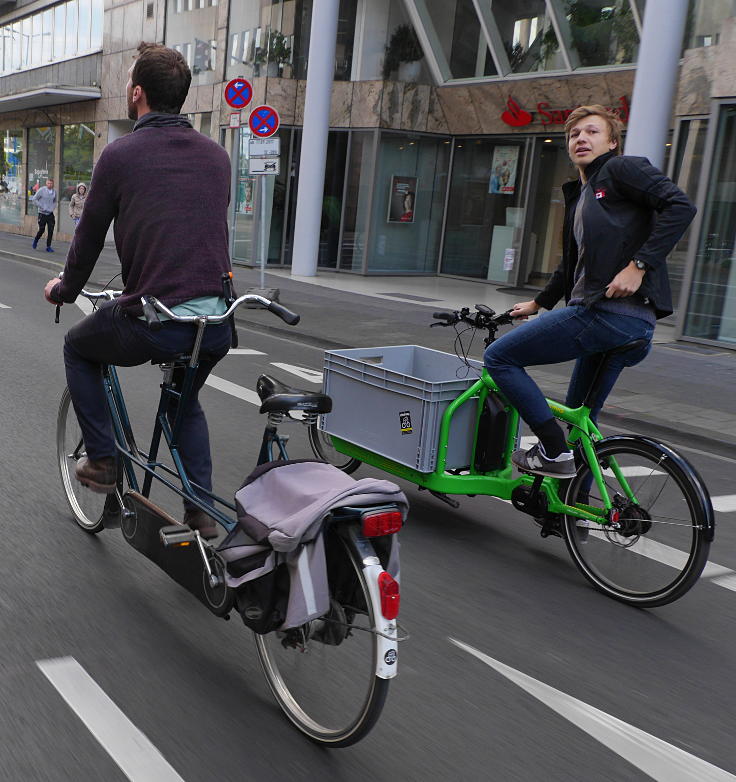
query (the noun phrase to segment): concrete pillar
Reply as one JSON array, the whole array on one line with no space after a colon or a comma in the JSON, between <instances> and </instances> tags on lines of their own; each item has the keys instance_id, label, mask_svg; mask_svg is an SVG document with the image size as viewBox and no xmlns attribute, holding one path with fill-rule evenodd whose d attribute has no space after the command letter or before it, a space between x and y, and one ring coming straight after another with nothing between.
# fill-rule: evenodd
<instances>
[{"instance_id":1,"label":"concrete pillar","mask_svg":"<svg viewBox=\"0 0 736 782\"><path fill-rule=\"evenodd\" d=\"M673 102L679 71L679 63L689 0L647 0L633 92L631 109L625 144L625 154L644 156L660 169L663 165L666 139L670 124Z\"/></svg>"},{"instance_id":2,"label":"concrete pillar","mask_svg":"<svg viewBox=\"0 0 736 782\"><path fill-rule=\"evenodd\" d=\"M331 98L335 61L339 0L314 0L312 15L303 129L301 150L292 265L292 275L303 276L316 276L321 223Z\"/></svg>"}]
</instances>

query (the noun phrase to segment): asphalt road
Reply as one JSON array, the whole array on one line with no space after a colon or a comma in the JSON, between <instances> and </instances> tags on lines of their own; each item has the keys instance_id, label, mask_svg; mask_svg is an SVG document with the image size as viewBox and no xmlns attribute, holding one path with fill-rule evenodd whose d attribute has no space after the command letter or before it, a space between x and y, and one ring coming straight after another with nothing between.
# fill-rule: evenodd
<instances>
[{"instance_id":1,"label":"asphalt road","mask_svg":"<svg viewBox=\"0 0 736 782\"><path fill-rule=\"evenodd\" d=\"M272 699L260 671L251 637L239 621L221 622L126 544L117 530L88 537L70 519L55 463L56 408L64 383L61 349L64 330L82 315L78 307L65 305L60 327L40 294L48 272L6 261L0 291L0 345L3 359L0 416L4 457L0 462L3 531L0 547L0 780L124 780L118 761L93 736L95 724L85 725L39 668L38 662L72 657L183 780L549 780L736 780L733 728L736 711L736 595L728 580L701 580L689 594L670 606L643 612L617 603L594 591L575 570L560 539L541 539L534 523L505 504L485 498L466 499L458 511L405 485L413 509L402 534L402 621L412 636L400 649L399 670L381 720L370 736L353 748L329 752L312 745L291 728ZM263 424L254 405L211 387L202 392L214 446L216 489L229 495L254 465ZM300 343L296 327L293 340L241 331L241 346L262 353L227 357L214 374L249 390L263 370L303 388L319 387L272 363L320 371L322 350ZM124 371L124 386L133 420L146 423L152 416L160 374L155 366ZM683 447L717 497L733 496L734 460ZM718 529L710 561L736 571L735 511L717 513ZM295 425L290 444L291 457L308 456L305 432Z\"/></svg>"}]
</instances>

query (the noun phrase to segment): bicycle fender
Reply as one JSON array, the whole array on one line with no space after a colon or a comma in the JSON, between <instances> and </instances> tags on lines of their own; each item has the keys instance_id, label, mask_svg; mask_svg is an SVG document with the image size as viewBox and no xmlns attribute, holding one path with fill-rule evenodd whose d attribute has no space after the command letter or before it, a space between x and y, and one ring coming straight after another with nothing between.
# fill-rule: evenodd
<instances>
[{"instance_id":1,"label":"bicycle fender","mask_svg":"<svg viewBox=\"0 0 736 782\"><path fill-rule=\"evenodd\" d=\"M605 444L623 444L639 442L645 443L662 451L685 475L689 475L697 492L699 505L702 511L702 524L705 538L709 543L713 541L715 532L715 520L713 507L706 485L693 465L673 448L649 437L638 435L613 435L595 443L596 447Z\"/></svg>"},{"instance_id":2,"label":"bicycle fender","mask_svg":"<svg viewBox=\"0 0 736 782\"><path fill-rule=\"evenodd\" d=\"M384 571L380 564L364 564L363 573L367 583L373 606L374 614L376 618L376 632L377 644L376 667L375 673L378 678L387 679L393 678L397 675L398 659L398 628L396 620L387 620L382 616L380 591L378 583L378 578Z\"/></svg>"}]
</instances>

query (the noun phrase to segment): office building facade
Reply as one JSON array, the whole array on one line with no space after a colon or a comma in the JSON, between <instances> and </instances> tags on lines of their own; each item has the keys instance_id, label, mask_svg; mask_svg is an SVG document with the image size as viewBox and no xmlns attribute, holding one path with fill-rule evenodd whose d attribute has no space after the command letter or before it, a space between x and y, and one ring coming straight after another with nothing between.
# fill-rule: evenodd
<instances>
[{"instance_id":1,"label":"office building facade","mask_svg":"<svg viewBox=\"0 0 736 782\"><path fill-rule=\"evenodd\" d=\"M646 1L635 0L340 0L318 267L343 272L384 275L452 275L526 291L543 286L561 256L562 184L575 174L565 154L564 119L577 104L602 103L628 119ZM28 195L50 175L56 179L61 197L59 230L69 237L68 198L78 181L89 181L93 165L103 146L129 130L124 93L128 69L140 40L160 41L181 51L193 70L192 88L184 109L197 129L223 144L232 156L231 252L236 263L254 263L256 178L249 174L246 114L227 107L222 91L229 78L246 77L254 84L254 104L269 103L281 113L281 173L268 179L267 200L270 223L267 251L269 265L288 268L292 255L313 0L68 0L62 3L10 0L0 4L0 131L3 141L0 230L32 234L36 217ZM736 229L736 146L733 142L736 117L736 11L733 0L691 0L669 138L662 154L662 167L699 205L699 216L670 256L678 332L686 339L736 346L736 271L732 262Z\"/></svg>"}]
</instances>

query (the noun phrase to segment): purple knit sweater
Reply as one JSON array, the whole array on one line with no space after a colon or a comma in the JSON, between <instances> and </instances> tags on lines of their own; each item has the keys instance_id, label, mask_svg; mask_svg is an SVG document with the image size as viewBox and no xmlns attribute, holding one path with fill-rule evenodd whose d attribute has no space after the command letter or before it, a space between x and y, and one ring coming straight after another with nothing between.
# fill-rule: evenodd
<instances>
[{"instance_id":1,"label":"purple knit sweater","mask_svg":"<svg viewBox=\"0 0 736 782\"><path fill-rule=\"evenodd\" d=\"M114 219L114 239L121 263L124 292L118 303L135 314L141 314L140 296L153 295L169 306L200 296L222 295L222 274L230 270L227 220L231 172L228 154L218 144L187 126L160 127L145 124L105 147L95 166L84 210L67 257L63 280L53 289L52 298L66 302L73 302L87 281L103 247L109 225Z\"/></svg>"}]
</instances>

